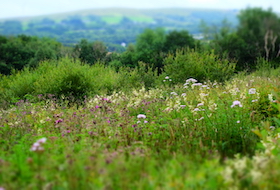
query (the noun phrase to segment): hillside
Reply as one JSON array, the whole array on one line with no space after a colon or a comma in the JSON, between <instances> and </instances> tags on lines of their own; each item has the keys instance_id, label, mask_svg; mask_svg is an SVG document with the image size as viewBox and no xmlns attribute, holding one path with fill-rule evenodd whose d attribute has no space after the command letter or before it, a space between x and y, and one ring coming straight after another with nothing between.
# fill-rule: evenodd
<instances>
[{"instance_id":1,"label":"hillside","mask_svg":"<svg viewBox=\"0 0 280 190\"><path fill-rule=\"evenodd\" d=\"M115 46L111 44L131 43L135 42L136 36L142 32L146 28L152 28L163 27L167 30L187 30L194 35L198 35L200 32L200 25L202 20L208 25L214 25L219 27L224 19L227 19L234 27L237 23L236 15L239 13L235 10L187 9L180 8L160 9L138 9L110 8L106 9L93 9L50 15L45 15L36 17L16 18L0 20L0 34L5 35L16 35L21 34L52 37L63 43L65 45L72 45L84 38L93 41L99 40L104 42L113 48Z\"/></svg>"}]
</instances>

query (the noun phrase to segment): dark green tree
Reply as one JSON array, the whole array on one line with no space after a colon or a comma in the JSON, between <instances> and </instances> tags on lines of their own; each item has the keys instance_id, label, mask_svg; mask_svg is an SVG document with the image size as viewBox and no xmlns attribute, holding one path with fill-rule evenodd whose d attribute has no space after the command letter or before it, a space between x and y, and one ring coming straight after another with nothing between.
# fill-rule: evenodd
<instances>
[{"instance_id":1,"label":"dark green tree","mask_svg":"<svg viewBox=\"0 0 280 190\"><path fill-rule=\"evenodd\" d=\"M280 20L277 14L272 11L272 9L264 10L261 8L248 8L241 11L238 17L239 19L239 25L237 31L237 35L247 44L246 51L248 55L242 59L246 62L250 62L254 61L259 57L264 57L268 60L272 60L278 56L280 41Z\"/></svg>"},{"instance_id":2,"label":"dark green tree","mask_svg":"<svg viewBox=\"0 0 280 190\"><path fill-rule=\"evenodd\" d=\"M93 42L89 42L85 39L83 39L75 46L74 50L74 54L78 54L78 56L81 60L82 62L87 63L92 65L93 64L98 61L102 61L105 57L108 52L107 53L107 48L103 42L97 41Z\"/></svg>"},{"instance_id":3,"label":"dark green tree","mask_svg":"<svg viewBox=\"0 0 280 190\"><path fill-rule=\"evenodd\" d=\"M164 44L163 50L166 52L170 52L175 53L177 49L181 49L187 47L191 49L195 48L196 45L198 45L194 38L190 35L188 31L184 30L180 31L172 31L167 34L165 43Z\"/></svg>"},{"instance_id":4,"label":"dark green tree","mask_svg":"<svg viewBox=\"0 0 280 190\"><path fill-rule=\"evenodd\" d=\"M157 68L159 72L160 72L163 66L163 59L164 57L163 50L165 43L166 39L166 35L164 29L162 28L158 28L154 30L150 29L147 29L137 37L136 44L136 52L138 60L143 62L149 64L155 69Z\"/></svg>"}]
</instances>

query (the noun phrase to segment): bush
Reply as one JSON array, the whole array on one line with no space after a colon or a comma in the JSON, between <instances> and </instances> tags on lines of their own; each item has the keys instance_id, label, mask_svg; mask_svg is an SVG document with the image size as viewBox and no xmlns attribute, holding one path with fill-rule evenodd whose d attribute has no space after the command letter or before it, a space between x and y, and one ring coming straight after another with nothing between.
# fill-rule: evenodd
<instances>
[{"instance_id":1,"label":"bush","mask_svg":"<svg viewBox=\"0 0 280 190\"><path fill-rule=\"evenodd\" d=\"M166 74L171 77L176 82L183 82L190 77L195 78L201 82L209 80L214 81L222 82L229 79L234 73L236 63L231 63L228 59L221 59L216 55L212 52L199 52L192 50L180 50L182 51L177 51L175 55L170 54L164 61L164 70Z\"/></svg>"}]
</instances>

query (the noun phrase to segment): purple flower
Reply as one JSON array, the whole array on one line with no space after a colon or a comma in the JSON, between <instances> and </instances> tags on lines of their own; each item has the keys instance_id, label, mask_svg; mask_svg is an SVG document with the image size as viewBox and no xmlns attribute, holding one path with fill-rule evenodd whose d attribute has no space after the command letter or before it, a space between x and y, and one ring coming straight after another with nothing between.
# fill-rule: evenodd
<instances>
[{"instance_id":1,"label":"purple flower","mask_svg":"<svg viewBox=\"0 0 280 190\"><path fill-rule=\"evenodd\" d=\"M235 107L236 106L242 107L242 105L240 101L233 101L233 105L232 103L231 108Z\"/></svg>"},{"instance_id":2,"label":"purple flower","mask_svg":"<svg viewBox=\"0 0 280 190\"><path fill-rule=\"evenodd\" d=\"M54 124L57 124L63 122L63 119L60 119L60 118L54 122L56 123Z\"/></svg>"},{"instance_id":3,"label":"purple flower","mask_svg":"<svg viewBox=\"0 0 280 190\"><path fill-rule=\"evenodd\" d=\"M110 120L107 120L107 123L110 123Z\"/></svg>"}]
</instances>

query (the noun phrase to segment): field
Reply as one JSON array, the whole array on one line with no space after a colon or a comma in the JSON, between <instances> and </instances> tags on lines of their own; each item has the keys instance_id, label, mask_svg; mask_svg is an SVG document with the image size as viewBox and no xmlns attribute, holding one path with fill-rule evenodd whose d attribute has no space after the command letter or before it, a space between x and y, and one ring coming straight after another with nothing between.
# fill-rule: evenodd
<instances>
[{"instance_id":1,"label":"field","mask_svg":"<svg viewBox=\"0 0 280 190\"><path fill-rule=\"evenodd\" d=\"M0 189L105 189L268 189L279 189L280 166L279 155L280 105L279 101L280 83L277 70L257 72L248 76L240 74L222 84L210 81L202 83L193 78L188 78L180 84L174 84L171 76L165 75L157 78L157 84L154 88L145 89L132 80L132 72L124 78L131 81L131 86L121 81L121 77L98 65L91 67L81 65L78 73L89 72L94 84L96 79L102 85L92 88L101 88L119 81L119 90L105 91L101 93L85 97L82 102L73 103L70 98L46 93L25 96L21 99L11 98L12 103L3 105L0 114ZM15 90L25 90L31 84L38 89L44 90L42 81L50 65L46 64L40 66L36 72L26 70L10 76L1 78L0 90L3 95L12 97ZM63 79L55 78L65 74L58 68L49 73L49 78L45 80L46 85L52 86L52 80L59 81ZM38 81L26 85L33 75ZM75 66L67 71L78 70Z\"/></svg>"}]
</instances>

